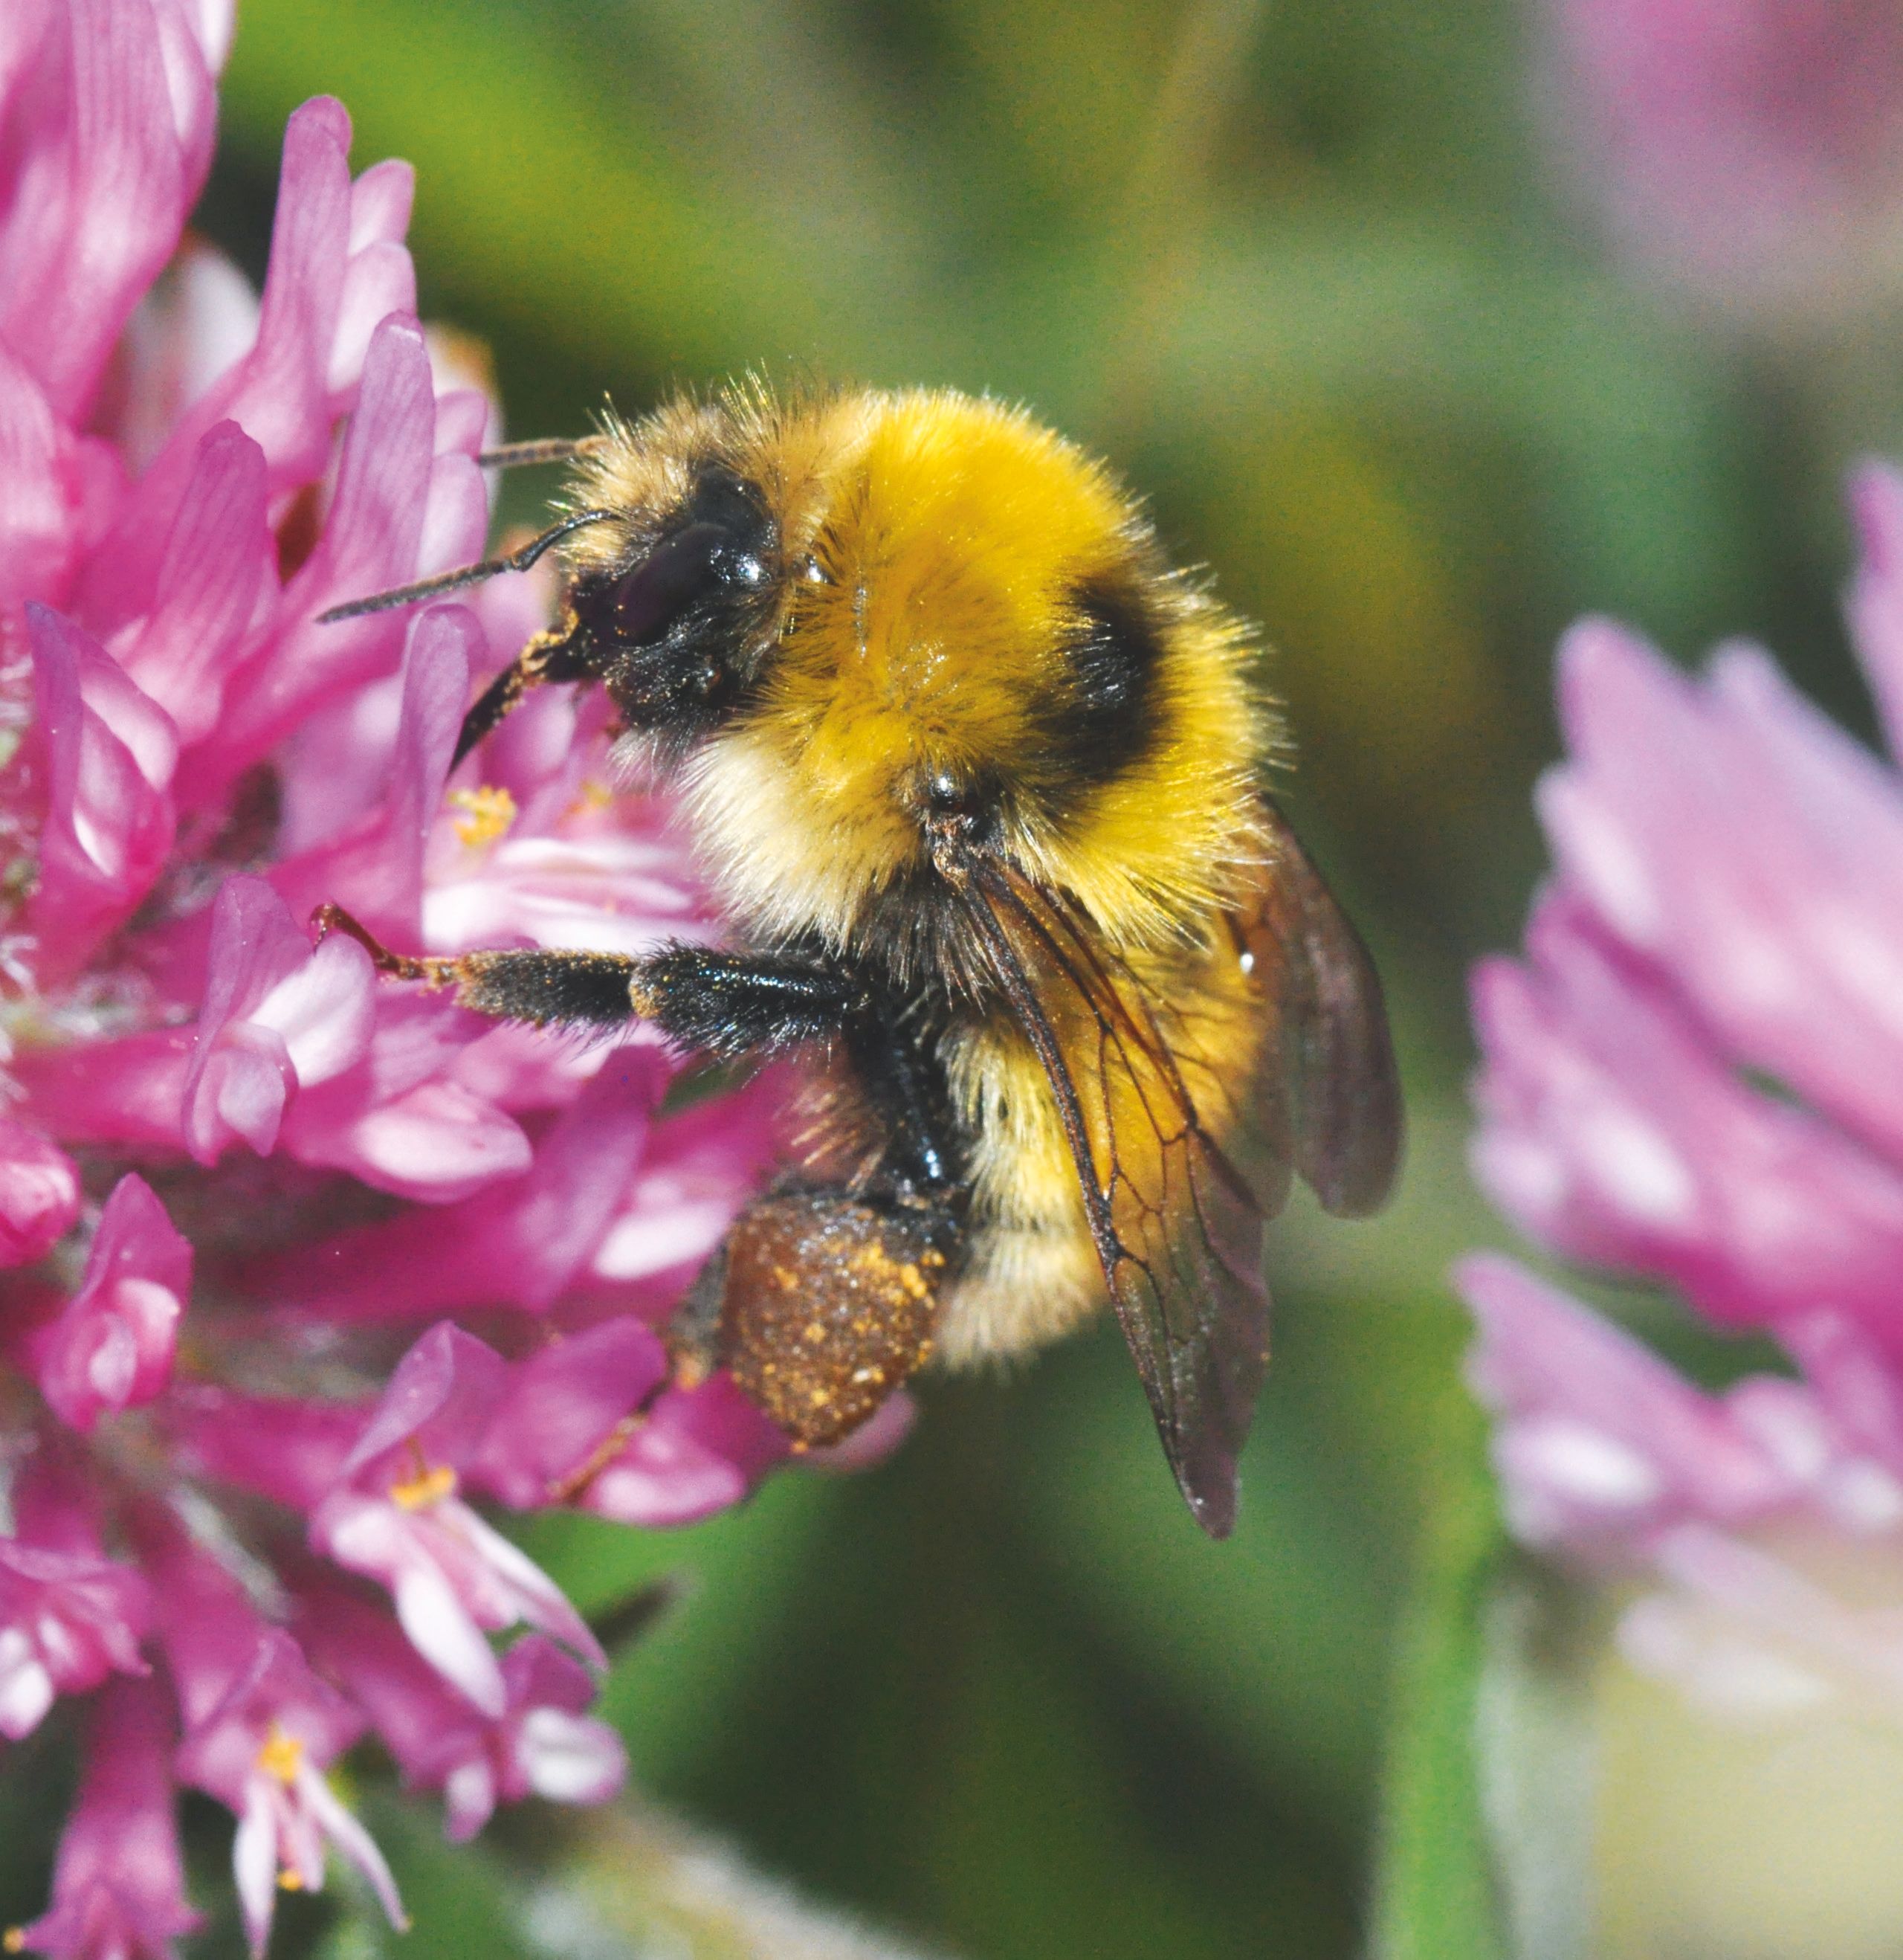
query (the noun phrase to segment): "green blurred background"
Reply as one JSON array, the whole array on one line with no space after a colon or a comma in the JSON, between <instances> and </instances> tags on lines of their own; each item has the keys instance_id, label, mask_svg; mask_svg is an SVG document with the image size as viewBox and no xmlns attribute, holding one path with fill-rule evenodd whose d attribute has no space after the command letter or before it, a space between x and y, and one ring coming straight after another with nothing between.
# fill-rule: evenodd
<instances>
[{"instance_id":1,"label":"green blurred background","mask_svg":"<svg viewBox=\"0 0 1903 1960\"><path fill-rule=\"evenodd\" d=\"M1109 457L1148 495L1168 543L1263 623L1302 756L1291 807L1373 941L1392 992L1411 1094L1413 1147L1403 1200L1377 1225L1336 1226L1298 1210L1276 1237L1281 1332L1232 1542L1203 1543L1179 1505L1114 1333L1075 1341L1015 1378L930 1382L916 1437L886 1468L854 1480L784 1477L742 1513L672 1536L547 1523L532 1545L592 1610L677 1573L681 1599L618 1662L607 1698L651 1796L742 1846L757 1866L930 1946L1001 1959L1349 1955L1369 1937L1384 1761L1431 1745L1390 1740L1395 1656L1434 1494L1470 1477L1476 1427L1457 1385L1463 1326L1444 1274L1460 1249L1501 1234L1464 1178L1465 965L1513 938L1542 859L1527 792L1555 745L1548 696L1554 638L1583 609L1624 613L1682 655L1726 633L1762 634L1833 709L1864 726L1834 611L1847 548L1836 504L1838 427L1878 441L1885 415L1830 396L1809 357L1763 349L1621 276L1554 177L1533 119L1523 11L1489 0L246 0L229 78L221 154L200 226L261 271L283 119L307 95L334 92L355 118L357 164L399 154L419 169L414 244L425 313L488 342L514 435L576 432L606 393L624 411L747 367L875 382L946 382L1020 398ZM624 1864L628 1844L528 1815L453 1859L367 1791L419 1912L407 1955L509 1955L548 1937L551 1875ZM373 1923L294 1904L287 1946L374 1953ZM544 485L513 480L507 514L528 517Z\"/></svg>"}]
</instances>

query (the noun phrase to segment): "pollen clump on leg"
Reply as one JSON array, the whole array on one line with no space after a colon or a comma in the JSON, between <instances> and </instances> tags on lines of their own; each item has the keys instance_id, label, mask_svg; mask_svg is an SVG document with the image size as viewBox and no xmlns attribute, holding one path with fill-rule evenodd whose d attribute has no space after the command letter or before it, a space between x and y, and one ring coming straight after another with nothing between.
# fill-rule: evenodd
<instances>
[{"instance_id":1,"label":"pollen clump on leg","mask_svg":"<svg viewBox=\"0 0 1903 1960\"><path fill-rule=\"evenodd\" d=\"M726 1363L741 1388L799 1444L835 1443L865 1421L932 1354L939 1275L949 1268L947 1250L936 1242L952 1236L942 1214L820 1192L794 1192L765 1200L742 1220L729 1249L725 1281Z\"/></svg>"}]
</instances>

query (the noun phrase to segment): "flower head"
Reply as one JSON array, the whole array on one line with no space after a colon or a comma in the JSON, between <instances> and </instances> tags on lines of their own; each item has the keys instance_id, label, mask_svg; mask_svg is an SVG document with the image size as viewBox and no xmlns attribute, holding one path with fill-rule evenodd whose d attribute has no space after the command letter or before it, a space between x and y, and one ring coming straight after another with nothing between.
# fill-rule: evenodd
<instances>
[{"instance_id":1,"label":"flower head","mask_svg":"<svg viewBox=\"0 0 1903 1960\"><path fill-rule=\"evenodd\" d=\"M1797 1364L1797 1377L1752 1376L1717 1396L1691 1386L1632 1338L1503 1259L1470 1261L1460 1277L1481 1329L1473 1379L1496 1416L1495 1455L1518 1535L1630 1588L1620 1636L1628 1656L1707 1701L1773 1711L1855 1687L1903 1721L1903 1313L1895 1282L1903 1249L1903 778L1799 698L1757 648L1723 648L1703 677L1686 678L1622 628L1594 620L1576 628L1561 652L1560 698L1569 755L1541 784L1538 805L1556 861L1519 959L1487 962L1475 975L1473 1005L1483 1055L1474 1169L1500 1207L1549 1249L1594 1266L1668 1281L1713 1323L1772 1335ZM1903 478L1873 466L1854 488L1866 547L1849 607L1858 653L1887 714L1903 673Z\"/></svg>"},{"instance_id":2,"label":"flower head","mask_svg":"<svg viewBox=\"0 0 1903 1960\"><path fill-rule=\"evenodd\" d=\"M51 1909L17 1939L64 1960L160 1954L187 1925L171 1816L175 1783L202 1789L234 1813L236 1878L254 1947L284 1884L316 1889L334 1850L399 1910L386 1866L326 1773L373 1729L418 1784L443 1790L456 1835L523 1794L599 1801L621 1777L620 1745L586 1711L603 1656L574 1608L485 1513L569 1503L650 1524L696 1517L739 1500L786 1449L723 1378L672 1389L658 1328L772 1155L765 1087L661 1114L676 1061L646 1033L583 1048L481 1020L441 995L381 985L360 945L310 931L313 906L334 900L406 949L545 943L631 951L716 924L661 803L605 791L606 708L546 689L460 772L450 765L465 704L540 623L550 595L532 578L497 581L465 603L319 622L327 608L479 558L490 520L481 452L496 405L415 319L407 167L386 162L351 177L344 110L318 100L291 117L262 294L182 229L207 170L230 10L218 0L45 0L0 36L0 1733L25 1735L69 1694L97 1693Z\"/></svg>"}]
</instances>

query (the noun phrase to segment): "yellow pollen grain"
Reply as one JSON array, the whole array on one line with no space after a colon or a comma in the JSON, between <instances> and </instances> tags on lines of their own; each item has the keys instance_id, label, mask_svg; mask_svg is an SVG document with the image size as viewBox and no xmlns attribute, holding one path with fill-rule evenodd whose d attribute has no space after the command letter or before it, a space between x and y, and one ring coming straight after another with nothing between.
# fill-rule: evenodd
<instances>
[{"instance_id":1,"label":"yellow pollen grain","mask_svg":"<svg viewBox=\"0 0 1903 1960\"><path fill-rule=\"evenodd\" d=\"M0 1948L9 1954L18 1954L25 1949L25 1935L24 1928L18 1926L8 1927L3 1934L0 1934Z\"/></svg>"},{"instance_id":2,"label":"yellow pollen grain","mask_svg":"<svg viewBox=\"0 0 1903 1960\"><path fill-rule=\"evenodd\" d=\"M305 1755L304 1744L274 1721L269 1726L265 1740L257 1758L257 1767L288 1787L296 1780Z\"/></svg>"},{"instance_id":3,"label":"yellow pollen grain","mask_svg":"<svg viewBox=\"0 0 1903 1960\"><path fill-rule=\"evenodd\" d=\"M451 806L468 813L453 824L456 836L466 848L477 849L496 842L507 833L517 815L517 806L507 788L484 785L473 790L451 791L447 799Z\"/></svg>"},{"instance_id":4,"label":"yellow pollen grain","mask_svg":"<svg viewBox=\"0 0 1903 1960\"><path fill-rule=\"evenodd\" d=\"M584 778L579 788L577 794L565 814L573 816L608 807L614 800L613 792L598 779Z\"/></svg>"},{"instance_id":5,"label":"yellow pollen grain","mask_svg":"<svg viewBox=\"0 0 1903 1960\"><path fill-rule=\"evenodd\" d=\"M287 1893L296 1893L303 1890L303 1880L300 1873L288 1866L280 1869L277 1881L279 1889Z\"/></svg>"},{"instance_id":6,"label":"yellow pollen grain","mask_svg":"<svg viewBox=\"0 0 1903 1960\"><path fill-rule=\"evenodd\" d=\"M419 1465L415 1474L390 1485L389 1495L399 1507L409 1512L426 1509L454 1494L458 1485L456 1472L447 1465L427 1470Z\"/></svg>"}]
</instances>

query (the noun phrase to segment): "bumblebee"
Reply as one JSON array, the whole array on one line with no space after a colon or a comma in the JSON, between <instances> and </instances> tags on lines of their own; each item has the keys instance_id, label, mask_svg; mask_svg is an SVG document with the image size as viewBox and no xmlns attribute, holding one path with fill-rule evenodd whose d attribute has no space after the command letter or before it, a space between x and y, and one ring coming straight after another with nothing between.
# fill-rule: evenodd
<instances>
[{"instance_id":1,"label":"bumblebee","mask_svg":"<svg viewBox=\"0 0 1903 1960\"><path fill-rule=\"evenodd\" d=\"M930 1356L955 1367L1030 1351L1113 1306L1184 1498L1212 1536L1232 1528L1237 1466L1267 1356L1261 1234L1299 1172L1332 1212L1364 1214L1384 1201L1397 1168L1402 1113L1379 982L1364 947L1263 788L1281 731L1254 684L1251 635L1205 588L1169 568L1142 510L1104 466L1015 408L948 391L774 393L756 384L672 405L573 444L523 444L483 460L570 466L560 520L520 552L339 609L331 617L413 603L558 552L560 613L469 710L459 762L533 686L596 682L618 711L618 759L671 779L732 924L726 949L669 943L640 958L529 949L419 959L386 952L335 908L320 919L362 937L387 974L449 988L477 1012L548 1026L652 1021L684 1048L729 1060L806 1056L812 1116L783 1177L741 1214L672 1324L679 1371L722 1367L799 1445L831 1443L860 1424Z\"/></svg>"}]
</instances>

